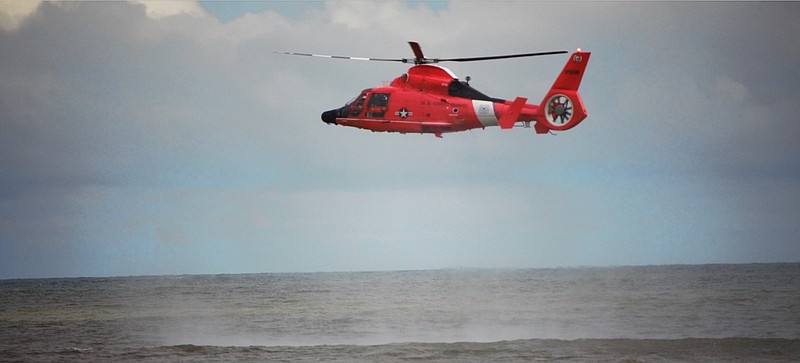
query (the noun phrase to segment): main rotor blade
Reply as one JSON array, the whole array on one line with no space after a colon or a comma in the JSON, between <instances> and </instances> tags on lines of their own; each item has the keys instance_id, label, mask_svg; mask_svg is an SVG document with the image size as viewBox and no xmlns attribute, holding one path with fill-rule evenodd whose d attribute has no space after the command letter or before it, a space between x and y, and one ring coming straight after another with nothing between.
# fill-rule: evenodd
<instances>
[{"instance_id":1,"label":"main rotor blade","mask_svg":"<svg viewBox=\"0 0 800 363\"><path fill-rule=\"evenodd\" d=\"M282 52L275 52L279 54L302 56L317 57L336 59L355 60L370 61L375 61L398 62L407 63L411 61L411 60L403 58L399 59L372 58L361 57L343 56L331 55L315 54L309 53L291 52Z\"/></svg>"},{"instance_id":2,"label":"main rotor blade","mask_svg":"<svg viewBox=\"0 0 800 363\"><path fill-rule=\"evenodd\" d=\"M502 59L516 58L538 56L561 54L568 53L567 51L550 51L548 52L525 53L521 54L502 55L492 56L472 57L456 58L444 58L432 59L433 63L444 62L463 62L480 61Z\"/></svg>"},{"instance_id":3,"label":"main rotor blade","mask_svg":"<svg viewBox=\"0 0 800 363\"><path fill-rule=\"evenodd\" d=\"M417 42L409 41L409 44L414 54L415 59L403 58L374 58L346 56L328 55L308 53L292 52L275 52L280 54L301 56L318 57L333 59L358 60L369 61L398 62L404 63L425 64L444 62L466 62L505 59L560 54L569 53L566 51L555 51L517 54L489 56L453 58L425 58L420 46Z\"/></svg>"},{"instance_id":4,"label":"main rotor blade","mask_svg":"<svg viewBox=\"0 0 800 363\"><path fill-rule=\"evenodd\" d=\"M420 46L417 42L411 41L408 42L410 46L411 47L415 57L415 64L421 64L426 63L426 60L424 56Z\"/></svg>"}]
</instances>

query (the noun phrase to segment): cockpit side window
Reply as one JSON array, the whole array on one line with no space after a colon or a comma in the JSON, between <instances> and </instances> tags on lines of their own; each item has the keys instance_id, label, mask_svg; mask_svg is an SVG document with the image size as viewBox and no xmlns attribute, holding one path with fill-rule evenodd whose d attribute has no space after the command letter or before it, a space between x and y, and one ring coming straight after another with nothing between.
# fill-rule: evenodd
<instances>
[{"instance_id":1,"label":"cockpit side window","mask_svg":"<svg viewBox=\"0 0 800 363\"><path fill-rule=\"evenodd\" d=\"M374 93L370 96L367 108L367 117L384 117L385 114L388 107L389 98L390 94L386 93Z\"/></svg>"}]
</instances>

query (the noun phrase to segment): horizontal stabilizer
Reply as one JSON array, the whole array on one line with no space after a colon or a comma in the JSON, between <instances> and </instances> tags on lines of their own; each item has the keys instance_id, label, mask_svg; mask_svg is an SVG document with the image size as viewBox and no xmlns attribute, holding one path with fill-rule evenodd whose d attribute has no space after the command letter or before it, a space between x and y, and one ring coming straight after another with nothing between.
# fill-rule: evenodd
<instances>
[{"instance_id":1,"label":"horizontal stabilizer","mask_svg":"<svg viewBox=\"0 0 800 363\"><path fill-rule=\"evenodd\" d=\"M507 129L512 128L518 119L521 112L526 103L527 99L522 97L517 97L502 117L498 120L499 126L503 129Z\"/></svg>"}]
</instances>

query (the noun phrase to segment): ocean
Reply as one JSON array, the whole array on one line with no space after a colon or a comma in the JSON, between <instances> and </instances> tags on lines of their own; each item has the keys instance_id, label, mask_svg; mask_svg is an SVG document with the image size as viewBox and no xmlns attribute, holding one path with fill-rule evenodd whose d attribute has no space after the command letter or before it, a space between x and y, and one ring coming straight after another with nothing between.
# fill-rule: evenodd
<instances>
[{"instance_id":1,"label":"ocean","mask_svg":"<svg viewBox=\"0 0 800 363\"><path fill-rule=\"evenodd\" d=\"M706 362L710 361L773 362L800 361L800 264L693 265L530 269L449 269L421 271L205 275L0 280L0 362L99 361L154 362L173 361L395 362L399 361L462 362L562 361L571 362Z\"/></svg>"}]
</instances>

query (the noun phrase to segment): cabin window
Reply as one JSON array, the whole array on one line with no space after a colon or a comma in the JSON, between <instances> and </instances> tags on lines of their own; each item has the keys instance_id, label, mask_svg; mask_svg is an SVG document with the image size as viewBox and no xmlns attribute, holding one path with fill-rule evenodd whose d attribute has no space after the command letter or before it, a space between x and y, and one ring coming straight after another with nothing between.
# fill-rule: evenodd
<instances>
[{"instance_id":1,"label":"cabin window","mask_svg":"<svg viewBox=\"0 0 800 363\"><path fill-rule=\"evenodd\" d=\"M384 117L384 116L388 108L389 96L391 95L387 93L373 93L370 97L369 101L367 105L367 117Z\"/></svg>"}]
</instances>

